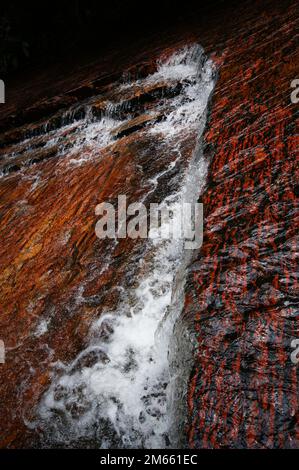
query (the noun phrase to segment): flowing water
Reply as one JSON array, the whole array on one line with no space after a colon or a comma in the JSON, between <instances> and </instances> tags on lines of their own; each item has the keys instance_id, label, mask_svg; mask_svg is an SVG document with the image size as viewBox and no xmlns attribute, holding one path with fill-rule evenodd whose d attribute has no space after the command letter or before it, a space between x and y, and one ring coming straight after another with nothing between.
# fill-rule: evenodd
<instances>
[{"instance_id":1,"label":"flowing water","mask_svg":"<svg viewBox=\"0 0 299 470\"><path fill-rule=\"evenodd\" d=\"M158 239L144 240L143 260L136 259L136 264L143 262L143 269L136 285L129 289L118 288L123 291L116 310L106 310L93 322L86 340L86 346L71 363L54 363L51 384L43 396L36 413L36 419L27 423L29 427L43 429L43 446L88 446L106 448L121 447L165 448L175 445L171 432L174 409L172 385L176 378L169 365L169 348L176 319L182 309L185 270L192 256L191 250L186 250L182 239ZM195 203L205 183L207 164L201 152L201 138L206 121L208 101L214 86L214 69L212 61L206 58L201 47L194 45L181 50L157 64L157 72L134 82L123 83L118 91L125 94L133 87L145 87L161 82L180 84L179 90L167 99L162 95L154 110L164 117L151 123L142 130L150 138L159 137L163 149L171 148L178 156L150 180L151 189L144 197L144 202L156 188L160 179L172 171L182 157L181 139L193 132L195 145L188 163L182 166L180 177L172 192L167 190L160 201L160 208L174 209L183 202ZM128 121L122 117L125 105L121 102L106 105L107 112L99 118L94 116L91 103L79 120L69 122L60 128L49 131L48 147L59 146L59 151L65 156L59 162L58 167L81 165L93 158L96 152L109 146L113 140L113 131ZM47 330L47 323L42 320L34 334L41 335ZM67 138L71 133L72 139Z\"/></svg>"}]
</instances>

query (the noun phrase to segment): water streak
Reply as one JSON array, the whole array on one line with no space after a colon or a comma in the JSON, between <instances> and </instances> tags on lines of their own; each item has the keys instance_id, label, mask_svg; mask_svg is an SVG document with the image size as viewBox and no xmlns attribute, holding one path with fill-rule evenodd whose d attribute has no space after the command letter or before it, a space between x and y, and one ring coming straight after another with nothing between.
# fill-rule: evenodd
<instances>
[{"instance_id":1,"label":"water streak","mask_svg":"<svg viewBox=\"0 0 299 470\"><path fill-rule=\"evenodd\" d=\"M176 296L183 298L184 270L190 259L191 253L184 250L184 240L156 240L146 240L145 255L141 262L143 266L143 275L136 287L124 292L116 311L106 311L93 324L86 342L86 348L69 364L55 364L51 385L39 404L37 421L30 424L44 429L47 436L45 445L72 445L88 441L91 446L104 448L117 447L127 447L164 448L172 445L169 432L171 424L170 384L172 379L169 368L169 344L178 310L172 307ZM162 135L166 145L174 145L180 156L179 136L196 128L198 143L192 159L182 175L179 189L172 194L167 194L160 206L166 205L172 209L183 202L195 202L205 182L207 163L201 154L199 142L205 125L208 100L214 85L213 63L204 56L202 48L198 45L183 49L158 65L157 72L139 82L144 85L161 81L178 82L182 85L181 92L166 102L162 97L157 107L162 113L167 107L166 118L143 129L150 135ZM96 122L92 119L80 122L72 151L66 151L66 157L81 148L80 163L84 160L83 149L90 146L105 147L112 142L111 131L119 122L107 117ZM152 184L155 188L161 175L158 174ZM126 84L125 87L136 86L136 82ZM172 162L166 172L171 170L176 163ZM41 331L47 326L43 323L40 327ZM68 157L72 164L73 158Z\"/></svg>"}]
</instances>

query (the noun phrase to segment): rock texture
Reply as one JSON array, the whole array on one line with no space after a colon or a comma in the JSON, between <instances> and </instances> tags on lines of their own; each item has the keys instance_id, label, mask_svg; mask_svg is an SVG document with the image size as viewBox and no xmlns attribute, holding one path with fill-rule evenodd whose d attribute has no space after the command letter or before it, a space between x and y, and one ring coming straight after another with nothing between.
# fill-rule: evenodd
<instances>
[{"instance_id":1,"label":"rock texture","mask_svg":"<svg viewBox=\"0 0 299 470\"><path fill-rule=\"evenodd\" d=\"M2 246L0 254L1 266L1 333L6 349L6 362L1 367L1 447L17 447L47 445L78 446L95 445L89 435L71 436L81 416L88 414L92 398L82 399L82 388L54 386L52 404L49 408L49 418L39 421L37 408L43 394L49 387L54 363L75 363L68 376L85 368L93 373L92 366L111 360L99 348L88 350L93 323L105 312L115 312L124 296L137 289L154 253L147 250L147 240L123 238L118 241L97 238L95 232L97 217L94 208L103 201L117 206L118 195L126 195L128 204L132 202L159 203L178 190L196 144L199 124L196 119L180 131L181 113L174 114L172 124L166 124L166 119L181 104L191 102L182 89L196 81L197 69L182 65L175 74L170 67L169 78L158 71L158 63L169 58L175 49L165 49L151 60L123 70L122 74L110 77L107 82L99 76L55 96L26 106L17 114L4 116L1 122L0 181ZM104 323L98 334L98 344L113 332L113 325ZM62 437L54 430L60 415L72 425L62 425ZM112 445L123 446L110 425L109 436ZM134 365L134 351L124 351L132 356L123 367L129 371ZM139 310L136 299L130 298L130 306L125 313L129 317L132 309ZM97 446L106 432L98 432ZM206 102L204 98L199 115L205 112ZM170 141L165 134L165 127L171 134ZM164 400L164 387L158 394ZM150 404L151 398L145 396L143 400ZM201 48L197 52L200 66ZM187 75L180 76L180 72L186 69ZM124 357L115 359L121 364ZM164 289L169 289L166 278ZM176 48L186 45L176 43Z\"/></svg>"},{"instance_id":2,"label":"rock texture","mask_svg":"<svg viewBox=\"0 0 299 470\"><path fill-rule=\"evenodd\" d=\"M296 46L295 30L298 25L298 6L294 1L283 5L273 2L269 5L256 5L255 15L245 6L239 18L226 18L225 31L230 31L215 51L219 62L219 76L212 102L209 124L205 135L206 153L211 159L207 188L202 197L205 210L205 229L203 247L190 269L184 313L184 318L196 332L197 346L188 394L189 423L188 431L189 447L196 448L245 447L258 448L298 447L298 367L291 362L291 340L298 337L298 137L298 106L290 102L290 83L298 74L298 50Z\"/></svg>"},{"instance_id":3,"label":"rock texture","mask_svg":"<svg viewBox=\"0 0 299 470\"><path fill-rule=\"evenodd\" d=\"M120 53L69 72L66 77L44 74L9 93L0 120L1 141L0 170L4 176L0 181L1 242L0 259L0 336L6 344L6 363L1 365L0 410L0 447L39 446L42 429L32 428L34 409L50 382L50 362L71 360L83 349L91 322L100 316L103 308L112 309L119 300L119 284L125 289L133 286L143 268L131 262L143 253L143 244L127 239L116 245L96 239L94 207L102 201L116 202L117 194L126 193L133 202L152 191L151 181L166 170L177 157L174 147L166 150L158 135L154 141L143 134L143 128L163 118L163 112L155 106L162 96L170 99L179 92L179 84L160 82L153 85L119 90L127 77L142 78L155 71L156 59L191 41L197 40L213 58L218 67L219 77L211 105L209 121L205 136L205 156L211 161L207 186L202 196L205 213L204 243L189 272L182 318L196 337L197 344L188 389L187 440L191 448L244 447L296 447L298 442L298 369L290 360L290 340L299 336L296 321L298 286L296 273L298 218L296 202L296 185L298 180L296 120L298 107L290 102L290 82L299 74L295 32L298 22L298 2L292 0L284 2L272 1L238 2L232 10L213 11L206 17L194 16L176 35L168 33L152 41L152 47L136 46L127 59ZM127 120L111 130L112 144L95 152L91 139L77 152L60 146L67 133L71 146L78 137L78 124L86 115L86 101L94 114L100 116L107 111L107 102L115 102L113 110ZM196 136L193 131L180 138L182 152L176 168L160 179L151 196L154 203L178 184L179 178L194 150ZM152 159L153 146L159 158ZM53 143L51 131L58 137ZM109 270L102 270L109 261Z\"/></svg>"}]
</instances>

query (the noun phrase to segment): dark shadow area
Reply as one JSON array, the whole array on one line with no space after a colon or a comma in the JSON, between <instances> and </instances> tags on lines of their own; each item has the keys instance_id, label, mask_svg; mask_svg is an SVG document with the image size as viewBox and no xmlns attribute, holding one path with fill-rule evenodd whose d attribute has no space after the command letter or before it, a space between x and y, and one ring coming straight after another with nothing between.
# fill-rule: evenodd
<instances>
[{"instance_id":1,"label":"dark shadow area","mask_svg":"<svg viewBox=\"0 0 299 470\"><path fill-rule=\"evenodd\" d=\"M202 17L209 12L213 12L217 15L221 14L221 10L235 2L224 0L199 1L195 2L185 1L153 0L146 2L131 0L126 1L112 0L105 2L93 0L55 1L36 2L31 0L22 3L14 0L8 2L3 2L0 7L0 72L1 78L13 75L37 64L47 66L61 60L64 56L69 55L73 56L75 61L78 55L91 54L95 51L101 52L112 44L130 43L156 31L162 32L177 24L182 24L194 16Z\"/></svg>"}]
</instances>

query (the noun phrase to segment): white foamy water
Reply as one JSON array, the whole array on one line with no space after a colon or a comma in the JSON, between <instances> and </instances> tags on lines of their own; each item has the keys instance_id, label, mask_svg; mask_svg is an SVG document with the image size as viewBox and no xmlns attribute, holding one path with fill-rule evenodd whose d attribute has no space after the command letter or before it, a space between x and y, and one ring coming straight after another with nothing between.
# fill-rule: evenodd
<instances>
[{"instance_id":1,"label":"white foamy water","mask_svg":"<svg viewBox=\"0 0 299 470\"><path fill-rule=\"evenodd\" d=\"M178 303L178 297L183 299L183 274L192 253L184 248L184 240L146 240L145 258L140 261L142 275L136 287L124 292L116 311L106 311L94 322L86 339L86 348L70 364L54 364L52 383L40 402L37 412L37 421L30 425L42 428L47 436L45 445L75 445L79 442L88 442L91 446L104 448L125 447L163 448L173 445L169 433L172 419L171 384L174 378L170 375L168 355L173 326L179 310L171 305ZM199 141L205 125L207 103L214 85L212 63L204 58L202 49L198 46L187 47L160 64L156 73L143 81L152 82L163 80L181 82L181 93L167 101L168 111L164 120L146 128L143 132L162 135L167 146L174 142L180 155L179 133L197 129ZM173 209L183 202L195 202L205 181L207 166L198 146L175 194L168 194L160 204ZM100 146L110 145L108 136L116 122L102 119L99 123L89 122L80 126L80 135L76 136L76 146L85 145L94 142ZM47 325L41 323L38 334L42 334ZM162 110L166 105L162 99L159 105ZM152 182L154 187L161 174L157 176ZM172 161L169 170L176 164Z\"/></svg>"}]
</instances>

